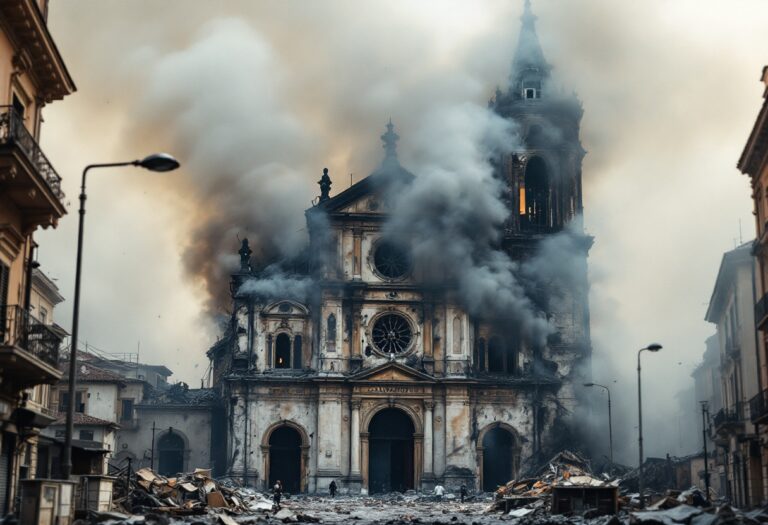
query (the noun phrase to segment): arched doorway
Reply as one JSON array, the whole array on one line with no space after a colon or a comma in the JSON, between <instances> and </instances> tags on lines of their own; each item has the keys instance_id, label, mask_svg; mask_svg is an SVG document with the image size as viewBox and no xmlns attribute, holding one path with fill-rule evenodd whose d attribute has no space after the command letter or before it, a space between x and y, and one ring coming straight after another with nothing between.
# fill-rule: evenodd
<instances>
[{"instance_id":1,"label":"arched doorway","mask_svg":"<svg viewBox=\"0 0 768 525\"><path fill-rule=\"evenodd\" d=\"M290 493L301 493L301 467L302 441L300 433L292 427L285 425L275 429L269 436L269 487L273 487L278 479L282 482L284 490Z\"/></svg>"},{"instance_id":2,"label":"arched doorway","mask_svg":"<svg viewBox=\"0 0 768 525\"><path fill-rule=\"evenodd\" d=\"M184 472L184 458L185 444L183 439L178 432L170 431L160 437L158 441L158 473L163 476L174 476L179 473Z\"/></svg>"},{"instance_id":3,"label":"arched doorway","mask_svg":"<svg viewBox=\"0 0 768 525\"><path fill-rule=\"evenodd\" d=\"M395 408L388 408L377 413L372 419L369 425L369 489L371 493L383 493L397 491L403 492L414 488L414 426L410 417L404 412Z\"/></svg>"},{"instance_id":4,"label":"arched doorway","mask_svg":"<svg viewBox=\"0 0 768 525\"><path fill-rule=\"evenodd\" d=\"M499 486L504 485L514 477L514 462L513 449L515 442L513 434L502 427L496 427L487 431L482 439L483 456L482 463L482 490L488 492L495 491Z\"/></svg>"}]
</instances>

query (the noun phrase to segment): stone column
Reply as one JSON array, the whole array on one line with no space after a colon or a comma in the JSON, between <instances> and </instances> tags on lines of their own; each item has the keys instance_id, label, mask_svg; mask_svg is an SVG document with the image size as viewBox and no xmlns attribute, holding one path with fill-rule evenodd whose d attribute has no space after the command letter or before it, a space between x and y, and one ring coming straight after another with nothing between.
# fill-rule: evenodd
<instances>
[{"instance_id":1,"label":"stone column","mask_svg":"<svg viewBox=\"0 0 768 525\"><path fill-rule=\"evenodd\" d=\"M358 228L353 230L353 280L361 280L362 276L362 230Z\"/></svg>"},{"instance_id":2,"label":"stone column","mask_svg":"<svg viewBox=\"0 0 768 525\"><path fill-rule=\"evenodd\" d=\"M351 469L350 476L356 477L360 477L360 410L361 402L358 400L353 400L351 404L352 409L351 424Z\"/></svg>"},{"instance_id":3,"label":"stone column","mask_svg":"<svg viewBox=\"0 0 768 525\"><path fill-rule=\"evenodd\" d=\"M433 475L433 411L435 403L431 401L425 401L424 404L425 408L424 419L424 477L430 477Z\"/></svg>"}]
</instances>

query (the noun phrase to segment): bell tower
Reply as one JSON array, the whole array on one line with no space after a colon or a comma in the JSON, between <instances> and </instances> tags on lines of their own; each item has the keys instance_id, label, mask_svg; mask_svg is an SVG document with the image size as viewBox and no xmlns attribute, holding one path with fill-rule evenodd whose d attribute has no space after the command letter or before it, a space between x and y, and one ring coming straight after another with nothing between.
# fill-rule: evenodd
<instances>
[{"instance_id":1,"label":"bell tower","mask_svg":"<svg viewBox=\"0 0 768 525\"><path fill-rule=\"evenodd\" d=\"M583 112L581 104L575 94L568 94L561 88L554 87L551 75L552 67L545 58L536 31L536 17L532 12L530 0L526 0L521 21L521 28L506 91L498 90L488 105L501 116L517 123L521 144L516 148L518 152L502 159L499 166L500 176L507 181L508 192L506 196L511 213L506 228L507 237L524 240L559 231L567 224L582 213L581 166L585 153L579 139L580 122Z\"/></svg>"}]
</instances>

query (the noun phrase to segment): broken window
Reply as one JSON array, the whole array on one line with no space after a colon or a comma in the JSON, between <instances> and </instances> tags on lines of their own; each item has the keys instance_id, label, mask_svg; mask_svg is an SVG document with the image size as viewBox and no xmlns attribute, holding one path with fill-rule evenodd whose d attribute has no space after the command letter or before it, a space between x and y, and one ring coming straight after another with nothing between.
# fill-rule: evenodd
<instances>
[{"instance_id":1,"label":"broken window","mask_svg":"<svg viewBox=\"0 0 768 525\"><path fill-rule=\"evenodd\" d=\"M292 367L296 369L302 369L302 335L297 335L294 339L294 351Z\"/></svg>"},{"instance_id":2,"label":"broken window","mask_svg":"<svg viewBox=\"0 0 768 525\"><path fill-rule=\"evenodd\" d=\"M291 354L291 344L289 336L284 333L282 333L277 336L275 346L275 368L290 368Z\"/></svg>"},{"instance_id":3,"label":"broken window","mask_svg":"<svg viewBox=\"0 0 768 525\"><path fill-rule=\"evenodd\" d=\"M504 373L506 370L505 364L506 358L503 340L498 336L494 336L490 338L488 346L488 371L494 373Z\"/></svg>"},{"instance_id":4,"label":"broken window","mask_svg":"<svg viewBox=\"0 0 768 525\"><path fill-rule=\"evenodd\" d=\"M483 365L478 366L478 370L486 370L491 373L514 375L517 371L517 347L516 340L510 336L508 337L503 337L499 335L494 335L488 340L487 347L487 365L484 369ZM479 352L485 353L483 346L484 341L480 338L479 343ZM479 357L482 361L486 356Z\"/></svg>"},{"instance_id":5,"label":"broken window","mask_svg":"<svg viewBox=\"0 0 768 525\"><path fill-rule=\"evenodd\" d=\"M121 421L131 421L133 418L133 413L134 399L122 399L121 402L122 407L121 414Z\"/></svg>"},{"instance_id":6,"label":"broken window","mask_svg":"<svg viewBox=\"0 0 768 525\"><path fill-rule=\"evenodd\" d=\"M475 360L475 366L478 371L486 371L486 344L484 338L479 338L476 345Z\"/></svg>"}]
</instances>

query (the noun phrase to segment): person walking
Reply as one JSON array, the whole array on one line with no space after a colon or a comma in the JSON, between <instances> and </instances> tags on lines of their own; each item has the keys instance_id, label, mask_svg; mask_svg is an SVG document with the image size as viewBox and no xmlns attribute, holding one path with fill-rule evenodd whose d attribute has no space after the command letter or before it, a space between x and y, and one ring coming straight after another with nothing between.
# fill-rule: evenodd
<instances>
[{"instance_id":1,"label":"person walking","mask_svg":"<svg viewBox=\"0 0 768 525\"><path fill-rule=\"evenodd\" d=\"M283 491L283 487L281 481L277 480L273 488L273 500L278 511L282 508L280 504L281 498Z\"/></svg>"},{"instance_id":2,"label":"person walking","mask_svg":"<svg viewBox=\"0 0 768 525\"><path fill-rule=\"evenodd\" d=\"M460 499L462 503L465 502L465 499L467 495L467 488L466 484L462 484L460 487Z\"/></svg>"},{"instance_id":3,"label":"person walking","mask_svg":"<svg viewBox=\"0 0 768 525\"><path fill-rule=\"evenodd\" d=\"M332 480L329 486L329 491L332 498L336 498L335 497L337 490L337 485L335 481L336 480Z\"/></svg>"},{"instance_id":4,"label":"person walking","mask_svg":"<svg viewBox=\"0 0 768 525\"><path fill-rule=\"evenodd\" d=\"M437 501L442 501L445 490L443 486L439 484L434 487L434 493L436 497Z\"/></svg>"}]
</instances>

